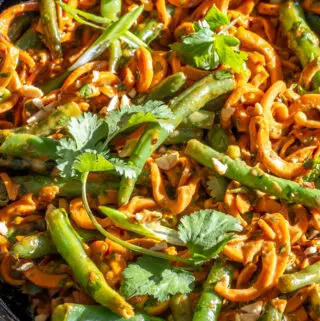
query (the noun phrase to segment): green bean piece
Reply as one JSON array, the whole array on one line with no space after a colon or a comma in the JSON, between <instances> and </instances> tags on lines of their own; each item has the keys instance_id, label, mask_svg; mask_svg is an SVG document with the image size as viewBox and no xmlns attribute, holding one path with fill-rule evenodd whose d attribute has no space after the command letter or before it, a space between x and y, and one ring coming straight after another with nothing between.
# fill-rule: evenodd
<instances>
[{"instance_id":1,"label":"green bean piece","mask_svg":"<svg viewBox=\"0 0 320 321\"><path fill-rule=\"evenodd\" d=\"M285 31L288 38L288 45L298 57L303 67L304 67L316 58L320 56L319 38L317 36L310 28L306 22L303 10L299 4L299 2L289 1L284 1L280 8L280 21ZM318 89L320 86L320 71L313 78L312 83L313 89Z\"/></svg>"},{"instance_id":2,"label":"green bean piece","mask_svg":"<svg viewBox=\"0 0 320 321\"><path fill-rule=\"evenodd\" d=\"M124 213L115 209L109 208L111 207L100 206L99 209L102 213L109 217L114 224L126 230L142 235L160 240L165 240L171 244L180 245L180 246L184 244L180 239L177 232L174 230L162 225L154 223L155 224L141 224L136 222L132 224L132 219L130 218Z\"/></svg>"},{"instance_id":3,"label":"green bean piece","mask_svg":"<svg viewBox=\"0 0 320 321\"><path fill-rule=\"evenodd\" d=\"M270 175L257 168L251 167L239 160L233 160L228 156L217 151L207 146L196 140L190 140L187 145L185 153L201 164L216 171L218 174L237 181L244 185L278 197L281 199L291 202L299 203L312 208L320 208L320 190L305 188L295 182ZM294 278L292 273L288 278Z\"/></svg>"},{"instance_id":4,"label":"green bean piece","mask_svg":"<svg viewBox=\"0 0 320 321\"><path fill-rule=\"evenodd\" d=\"M101 15L105 18L109 19L111 21L115 21L119 19L121 13L122 5L122 0L101 0L100 5L100 9Z\"/></svg>"},{"instance_id":5,"label":"green bean piece","mask_svg":"<svg viewBox=\"0 0 320 321\"><path fill-rule=\"evenodd\" d=\"M56 252L56 249L52 242L47 233L42 233L40 234L30 235L25 237L20 241L14 244L10 251L16 258L25 259L35 259L42 258L45 256Z\"/></svg>"},{"instance_id":6,"label":"green bean piece","mask_svg":"<svg viewBox=\"0 0 320 321\"><path fill-rule=\"evenodd\" d=\"M126 319L115 314L109 310L103 307L99 306L94 306L84 305L69 303L65 303L64 305L59 305L54 309L51 320L54 321L116 321L164 321L163 319L146 315L137 312L132 318Z\"/></svg>"},{"instance_id":7,"label":"green bean piece","mask_svg":"<svg viewBox=\"0 0 320 321\"><path fill-rule=\"evenodd\" d=\"M57 16L56 5L54 0L38 0L39 4L41 21L44 32L45 38L45 43L50 50L54 57L62 57L62 50L60 36L60 32L58 26L58 21Z\"/></svg>"},{"instance_id":8,"label":"green bean piece","mask_svg":"<svg viewBox=\"0 0 320 321\"><path fill-rule=\"evenodd\" d=\"M214 291L214 288L217 282L221 280L223 277L227 277L229 282L230 278L231 279L233 271L231 267L224 265L222 261L216 261L212 267L209 274L208 278L204 284L203 291L196 307L192 321L216 321L218 320L223 301L223 298Z\"/></svg>"},{"instance_id":9,"label":"green bean piece","mask_svg":"<svg viewBox=\"0 0 320 321\"><path fill-rule=\"evenodd\" d=\"M0 152L0 167L9 168L16 171L23 171L30 170L40 174L45 174L49 173L55 166L55 162L50 160L51 161L44 161L40 159L35 159L27 157L13 157L6 154L1 154Z\"/></svg>"},{"instance_id":10,"label":"green bean piece","mask_svg":"<svg viewBox=\"0 0 320 321\"><path fill-rule=\"evenodd\" d=\"M170 103L170 106L174 115L170 122L176 129L185 118L202 108L207 102L233 89L235 85L234 79L231 73L224 71L216 71L194 84ZM146 161L151 154L155 150L168 138L169 134L167 131L158 124L150 124L140 138L131 155L129 160L137 169L137 176L141 173ZM120 184L119 195L119 204L127 204L130 198L134 188L136 179L130 179L123 177Z\"/></svg>"},{"instance_id":11,"label":"green bean piece","mask_svg":"<svg viewBox=\"0 0 320 321\"><path fill-rule=\"evenodd\" d=\"M8 232L6 236L9 242L12 244L16 243L17 239L15 238L18 236L24 236L28 237L31 234L37 233L44 232L46 228L45 221L44 219L40 219L35 222L27 223L21 225L17 225L13 227L9 227Z\"/></svg>"},{"instance_id":12,"label":"green bean piece","mask_svg":"<svg viewBox=\"0 0 320 321\"><path fill-rule=\"evenodd\" d=\"M313 31L319 35L320 35L320 16L311 12L307 12L305 13L307 22Z\"/></svg>"},{"instance_id":13,"label":"green bean piece","mask_svg":"<svg viewBox=\"0 0 320 321\"><path fill-rule=\"evenodd\" d=\"M310 293L310 315L315 321L320 315L320 285L318 284L316 284L311 288Z\"/></svg>"},{"instance_id":14,"label":"green bean piece","mask_svg":"<svg viewBox=\"0 0 320 321\"><path fill-rule=\"evenodd\" d=\"M26 51L27 50L32 48L33 49L42 49L43 47L43 42L42 42L39 34L32 25L30 28L26 30L20 38L15 42L15 46L16 46L21 49Z\"/></svg>"},{"instance_id":15,"label":"green bean piece","mask_svg":"<svg viewBox=\"0 0 320 321\"><path fill-rule=\"evenodd\" d=\"M203 108L204 110L213 111L217 111L222 109L226 101L229 96L228 92L227 94L222 95L212 100L206 104Z\"/></svg>"},{"instance_id":16,"label":"green bean piece","mask_svg":"<svg viewBox=\"0 0 320 321\"><path fill-rule=\"evenodd\" d=\"M28 11L30 12L26 12L19 16L14 19L9 28L8 35L9 38L12 43L15 43L18 39L30 26L34 18L38 16L36 12Z\"/></svg>"},{"instance_id":17,"label":"green bean piece","mask_svg":"<svg viewBox=\"0 0 320 321\"><path fill-rule=\"evenodd\" d=\"M163 24L158 22L157 20L152 18L147 18L142 24L138 24L134 32L136 36L146 43L149 44L158 37L163 28Z\"/></svg>"},{"instance_id":18,"label":"green bean piece","mask_svg":"<svg viewBox=\"0 0 320 321\"><path fill-rule=\"evenodd\" d=\"M117 71L122 55L121 42L118 40L116 40L111 44L110 49L109 67L109 71L113 73L117 73Z\"/></svg>"},{"instance_id":19,"label":"green bean piece","mask_svg":"<svg viewBox=\"0 0 320 321\"><path fill-rule=\"evenodd\" d=\"M197 128L183 128L179 126L175 131L170 134L170 135L164 142L165 145L180 144L184 144L191 139L197 139L201 140L203 138L204 134L204 133L203 129Z\"/></svg>"},{"instance_id":20,"label":"green bean piece","mask_svg":"<svg viewBox=\"0 0 320 321\"><path fill-rule=\"evenodd\" d=\"M40 86L43 92L46 94L55 89L60 87L68 76L70 75L70 73L79 67L97 58L109 47L111 43L120 38L124 33L130 29L132 25L137 19L143 11L143 6L139 6L138 8L129 12L113 23L106 29L102 33L98 38L86 51L78 60L63 73L57 77L50 80L45 84Z\"/></svg>"},{"instance_id":21,"label":"green bean piece","mask_svg":"<svg viewBox=\"0 0 320 321\"><path fill-rule=\"evenodd\" d=\"M187 128L192 128L196 127L204 129L211 129L213 126L214 121L215 117L215 113L210 111L202 110L200 110L193 113L187 118L182 122L181 126Z\"/></svg>"},{"instance_id":22,"label":"green bean piece","mask_svg":"<svg viewBox=\"0 0 320 321\"><path fill-rule=\"evenodd\" d=\"M174 321L192 321L192 305L188 295L184 294L177 294L173 296L172 296L170 300L170 309L172 313Z\"/></svg>"},{"instance_id":23,"label":"green bean piece","mask_svg":"<svg viewBox=\"0 0 320 321\"><path fill-rule=\"evenodd\" d=\"M133 308L125 300L125 299L108 285L103 275L97 267L87 255L75 231L70 224L67 213L62 209L58 209L46 214L46 219L48 227L52 240L61 256L63 257L71 268L75 279L82 287L95 301L116 313L126 318L130 318L134 315Z\"/></svg>"},{"instance_id":24,"label":"green bean piece","mask_svg":"<svg viewBox=\"0 0 320 321\"><path fill-rule=\"evenodd\" d=\"M320 262L318 262L311 265L306 268L294 273L290 274L286 274L282 275L279 279L278 285L278 289L283 293L286 293L295 291L305 286L320 282Z\"/></svg>"},{"instance_id":25,"label":"green bean piece","mask_svg":"<svg viewBox=\"0 0 320 321\"><path fill-rule=\"evenodd\" d=\"M11 131L18 133L26 133L41 136L47 136L55 132L63 127L67 125L71 117L76 117L82 114L82 112L78 104L74 102L69 102L65 104L60 106L59 106L49 113L49 115L44 119L26 126L16 128Z\"/></svg>"},{"instance_id":26,"label":"green bean piece","mask_svg":"<svg viewBox=\"0 0 320 321\"><path fill-rule=\"evenodd\" d=\"M185 85L187 78L183 72L178 72L167 77L161 81L158 85L153 88L146 94L139 95L133 98L133 102L136 104L142 104L150 100L154 100L167 101L174 97Z\"/></svg>"},{"instance_id":27,"label":"green bean piece","mask_svg":"<svg viewBox=\"0 0 320 321\"><path fill-rule=\"evenodd\" d=\"M208 133L207 139L209 146L220 152L226 152L227 149L229 144L229 138L225 130L225 129L222 128L217 126L214 126Z\"/></svg>"},{"instance_id":28,"label":"green bean piece","mask_svg":"<svg viewBox=\"0 0 320 321\"><path fill-rule=\"evenodd\" d=\"M19 195L21 196L27 193L31 193L37 195L43 187L55 185L59 188L58 196L63 197L69 197L67 198L77 197L81 195L81 181L74 179L67 179L59 177L55 177L36 175L32 175L28 176L18 176L12 178L14 183L20 185L19 191ZM88 181L87 185L88 193L93 196L103 195L105 191L113 189L117 189L119 184L116 182L112 182L109 180L102 179L100 180L92 181Z\"/></svg>"},{"instance_id":29,"label":"green bean piece","mask_svg":"<svg viewBox=\"0 0 320 321\"><path fill-rule=\"evenodd\" d=\"M260 317L258 320L259 321L281 321L283 315L281 311L280 312L278 308L276 305L276 300L272 300L266 304L264 312Z\"/></svg>"}]
</instances>

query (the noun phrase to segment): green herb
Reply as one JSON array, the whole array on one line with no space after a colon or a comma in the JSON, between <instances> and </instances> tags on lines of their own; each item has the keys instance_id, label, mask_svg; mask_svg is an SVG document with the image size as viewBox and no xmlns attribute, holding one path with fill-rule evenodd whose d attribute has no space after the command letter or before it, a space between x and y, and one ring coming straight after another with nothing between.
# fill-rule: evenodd
<instances>
[{"instance_id":1,"label":"green herb","mask_svg":"<svg viewBox=\"0 0 320 321\"><path fill-rule=\"evenodd\" d=\"M174 43L170 46L172 50L178 53L184 63L200 69L209 70L217 68L221 63L230 66L235 72L239 73L244 72L244 64L247 59L247 54L238 49L240 43L238 39L230 35L224 34L216 34L214 31L221 25L229 24L230 22L227 16L221 13L214 5L209 11L204 20L194 23L195 32L184 37L181 42Z\"/></svg>"},{"instance_id":2,"label":"green herb","mask_svg":"<svg viewBox=\"0 0 320 321\"><path fill-rule=\"evenodd\" d=\"M213 199L216 202L220 202L224 200L224 198L227 188L228 184L228 180L224 177L216 174L208 177L209 178L207 182L207 189L209 193L209 194Z\"/></svg>"},{"instance_id":3,"label":"green herb","mask_svg":"<svg viewBox=\"0 0 320 321\"><path fill-rule=\"evenodd\" d=\"M148 257L149 256L143 256L137 260L137 262L128 266L123 273L124 281L120 290L122 295L124 295L127 299L137 295L151 295L159 301L163 301L169 298L169 295L188 293L192 291L193 287L194 278L193 274L184 270L177 268L171 266L169 261L161 259Z\"/></svg>"},{"instance_id":4,"label":"green herb","mask_svg":"<svg viewBox=\"0 0 320 321\"><path fill-rule=\"evenodd\" d=\"M315 159L309 160L305 163L305 168L307 169L311 169L311 170L303 179L304 181L309 182L313 182L317 185L319 184L320 172L320 157L316 157Z\"/></svg>"},{"instance_id":5,"label":"green herb","mask_svg":"<svg viewBox=\"0 0 320 321\"><path fill-rule=\"evenodd\" d=\"M211 29L211 30L215 30L219 27L223 25L227 25L230 24L230 20L229 20L228 16L221 12L216 6L217 5L213 5L205 17L205 21L207 22Z\"/></svg>"},{"instance_id":6,"label":"green herb","mask_svg":"<svg viewBox=\"0 0 320 321\"><path fill-rule=\"evenodd\" d=\"M187 245L195 262L200 263L215 257L220 253L228 241L232 239L234 235L234 232L241 232L242 227L238 219L214 210L201 210L188 216L184 216L181 220L181 223L178 227L180 239Z\"/></svg>"},{"instance_id":7,"label":"green herb","mask_svg":"<svg viewBox=\"0 0 320 321\"><path fill-rule=\"evenodd\" d=\"M87 99L85 98L90 98L92 94L92 89L90 85L88 84L86 84L82 87L81 87L78 93L79 97L83 98Z\"/></svg>"},{"instance_id":8,"label":"green herb","mask_svg":"<svg viewBox=\"0 0 320 321\"><path fill-rule=\"evenodd\" d=\"M111 155L108 149L108 145L111 140L121 133L144 123L151 122L157 122L169 131L172 130L172 126L166 121L172 117L172 113L168 106L159 101L150 101L144 105L139 105L130 107L121 105L120 110L111 111L105 119L98 118L96 114L86 113L76 118L72 118L68 124L67 128L71 137L59 140L57 151L57 167L60 171L60 175L64 177L69 177L76 176L78 172L103 171L114 170L120 174L130 178L134 178L135 172L133 167L124 161Z\"/></svg>"}]
</instances>

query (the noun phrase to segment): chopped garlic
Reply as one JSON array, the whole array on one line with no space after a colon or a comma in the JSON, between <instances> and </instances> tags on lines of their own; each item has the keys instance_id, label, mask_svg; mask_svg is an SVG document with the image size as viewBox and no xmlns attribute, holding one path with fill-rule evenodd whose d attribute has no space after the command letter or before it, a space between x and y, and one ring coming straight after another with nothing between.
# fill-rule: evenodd
<instances>
[{"instance_id":1,"label":"chopped garlic","mask_svg":"<svg viewBox=\"0 0 320 321\"><path fill-rule=\"evenodd\" d=\"M163 250L168 248L168 244L164 241L163 241L159 243L150 248L152 250L158 251Z\"/></svg>"},{"instance_id":2,"label":"chopped garlic","mask_svg":"<svg viewBox=\"0 0 320 321\"><path fill-rule=\"evenodd\" d=\"M135 219L138 221L142 221L143 219L143 215L140 213L136 213L135 215Z\"/></svg>"},{"instance_id":3,"label":"chopped garlic","mask_svg":"<svg viewBox=\"0 0 320 321\"><path fill-rule=\"evenodd\" d=\"M261 315L260 314L262 313L263 305L263 301L258 301L251 304L247 305L241 307L241 311L248 313L255 314Z\"/></svg>"},{"instance_id":4,"label":"chopped garlic","mask_svg":"<svg viewBox=\"0 0 320 321\"><path fill-rule=\"evenodd\" d=\"M107 107L107 111L109 112L117 108L119 103L119 99L118 95L115 95L110 101Z\"/></svg>"},{"instance_id":5,"label":"chopped garlic","mask_svg":"<svg viewBox=\"0 0 320 321\"><path fill-rule=\"evenodd\" d=\"M175 166L176 166L177 163L179 159L179 153L177 152L172 152L164 155L155 159L155 161L159 168L163 170L169 170Z\"/></svg>"},{"instance_id":6,"label":"chopped garlic","mask_svg":"<svg viewBox=\"0 0 320 321\"><path fill-rule=\"evenodd\" d=\"M35 97L32 101L34 105L35 106L39 109L43 109L44 107L44 105L42 101L38 96L36 99Z\"/></svg>"},{"instance_id":7,"label":"chopped garlic","mask_svg":"<svg viewBox=\"0 0 320 321\"><path fill-rule=\"evenodd\" d=\"M218 159L214 158L212 158L212 162L213 162L214 169L218 174L223 175L225 174L228 168L228 166L223 164L224 163L221 163Z\"/></svg>"},{"instance_id":8,"label":"chopped garlic","mask_svg":"<svg viewBox=\"0 0 320 321\"><path fill-rule=\"evenodd\" d=\"M123 95L121 98L121 106L131 106L131 101L128 97L127 95Z\"/></svg>"},{"instance_id":9,"label":"chopped garlic","mask_svg":"<svg viewBox=\"0 0 320 321\"><path fill-rule=\"evenodd\" d=\"M317 253L317 247L315 246L310 246L312 247L308 247L307 250L306 248L304 252L307 256Z\"/></svg>"},{"instance_id":10,"label":"chopped garlic","mask_svg":"<svg viewBox=\"0 0 320 321\"><path fill-rule=\"evenodd\" d=\"M100 75L99 71L95 70L92 72L93 77L92 80L92 82L97 82L99 79Z\"/></svg>"},{"instance_id":11,"label":"chopped garlic","mask_svg":"<svg viewBox=\"0 0 320 321\"><path fill-rule=\"evenodd\" d=\"M7 236L8 232L8 228L5 222L4 221L0 221L0 234L4 236Z\"/></svg>"}]
</instances>

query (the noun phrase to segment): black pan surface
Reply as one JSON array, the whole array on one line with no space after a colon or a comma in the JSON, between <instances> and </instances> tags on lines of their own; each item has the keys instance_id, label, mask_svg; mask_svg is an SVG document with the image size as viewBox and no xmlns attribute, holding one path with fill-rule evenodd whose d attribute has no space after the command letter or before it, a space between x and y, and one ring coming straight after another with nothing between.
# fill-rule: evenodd
<instances>
[{"instance_id":1,"label":"black pan surface","mask_svg":"<svg viewBox=\"0 0 320 321\"><path fill-rule=\"evenodd\" d=\"M29 302L28 297L16 289L12 287L5 284L0 280L0 321L30 321L32 320L30 316L29 309ZM9 7L15 4L24 1L14 0L0 0L0 12Z\"/></svg>"}]
</instances>

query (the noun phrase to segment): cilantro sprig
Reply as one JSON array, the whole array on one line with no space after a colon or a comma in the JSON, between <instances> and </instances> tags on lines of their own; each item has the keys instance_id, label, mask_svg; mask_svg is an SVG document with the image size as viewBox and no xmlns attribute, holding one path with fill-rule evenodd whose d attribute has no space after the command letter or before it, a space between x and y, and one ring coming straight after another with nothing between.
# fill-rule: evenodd
<instances>
[{"instance_id":1,"label":"cilantro sprig","mask_svg":"<svg viewBox=\"0 0 320 321\"><path fill-rule=\"evenodd\" d=\"M64 177L74 177L79 173L99 171L108 171L113 170L120 174L130 178L135 177L136 171L134 167L123 160L112 155L108 148L109 144L117 135L144 123L157 122L168 131L174 130L168 121L172 116L172 112L168 106L159 101L150 101L143 105L121 106L119 110L112 111L103 119L94 114L88 112L76 118L72 118L68 124L67 128L69 137L61 139L58 143L56 150L57 160L57 167L60 171L60 175Z\"/></svg>"},{"instance_id":2,"label":"cilantro sprig","mask_svg":"<svg viewBox=\"0 0 320 321\"><path fill-rule=\"evenodd\" d=\"M171 45L171 49L179 54L184 63L200 69L209 70L215 69L222 64L228 65L230 67L237 73L242 73L245 69L244 65L247 58L247 54L239 50L240 41L235 37L225 33L217 33L215 32L218 27L225 25L230 24L230 20L226 15L219 11L214 4L203 20L194 23L194 32L182 38L181 42L177 42Z\"/></svg>"},{"instance_id":3,"label":"cilantro sprig","mask_svg":"<svg viewBox=\"0 0 320 321\"><path fill-rule=\"evenodd\" d=\"M128 299L136 295L152 295L156 300L163 301L168 299L169 295L190 293L193 289L195 279L192 273L175 267L171 266L169 261L161 259L148 257L149 256L142 256L134 263L129 265L123 272L124 281L120 289L121 294Z\"/></svg>"}]
</instances>

